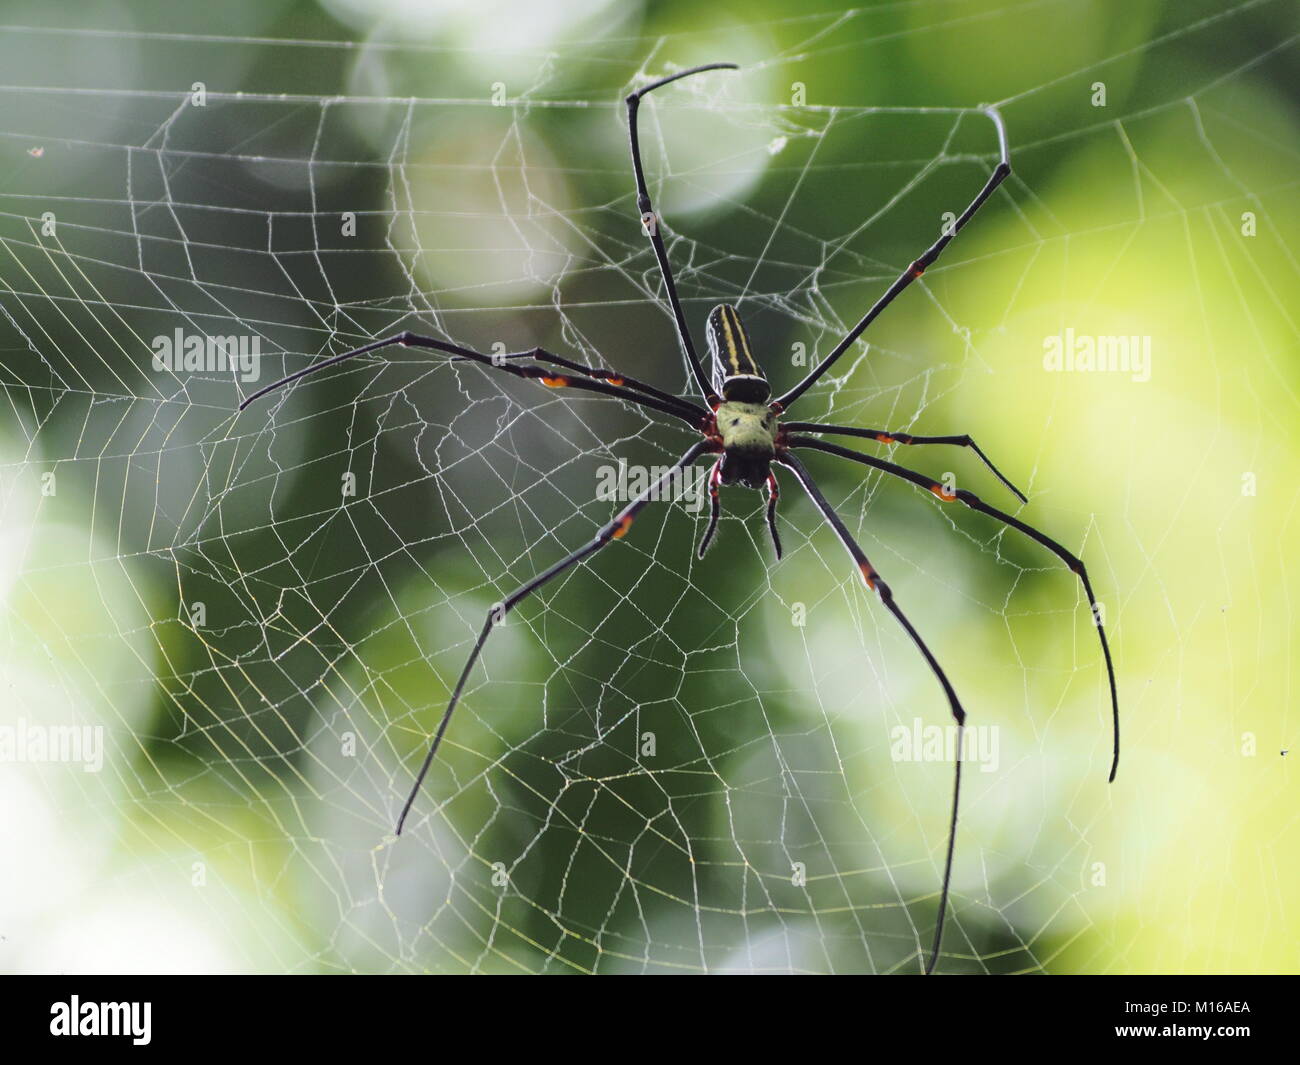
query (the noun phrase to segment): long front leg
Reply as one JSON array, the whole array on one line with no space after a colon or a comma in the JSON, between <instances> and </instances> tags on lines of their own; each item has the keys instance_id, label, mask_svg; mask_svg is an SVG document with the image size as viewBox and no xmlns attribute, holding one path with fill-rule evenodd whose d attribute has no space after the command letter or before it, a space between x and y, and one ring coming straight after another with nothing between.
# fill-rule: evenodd
<instances>
[{"instance_id":1,"label":"long front leg","mask_svg":"<svg viewBox=\"0 0 1300 1065\"><path fill-rule=\"evenodd\" d=\"M457 681L413 786L397 821L396 834L400 835L407 817L429 771L471 671L492 631L515 606L553 579L626 534L637 514L651 499L657 496L661 488L711 446L708 441L702 440L694 445L656 480L599 530L594 539L519 587L501 602L489 608L483 627Z\"/></svg>"},{"instance_id":2,"label":"long front leg","mask_svg":"<svg viewBox=\"0 0 1300 1065\"><path fill-rule=\"evenodd\" d=\"M622 374L584 366L538 348L527 351L496 356L410 332L403 332L359 347L321 361L264 386L243 400L238 407L241 411L263 396L293 382L353 358L392 346L415 347L450 355L455 360L467 360L525 379L538 380L549 387L568 387L617 398L668 414L699 430L708 413L696 404L660 391ZM507 360L529 358L574 370L579 376L557 373L542 366L519 366Z\"/></svg>"},{"instance_id":3,"label":"long front leg","mask_svg":"<svg viewBox=\"0 0 1300 1065\"><path fill-rule=\"evenodd\" d=\"M527 350L491 356L497 360L517 360L530 359L573 370L584 376L636 391L688 410L703 417L705 411L690 399L672 394L616 370L608 370L578 363L540 348L535 348ZM452 361L459 361L462 356L455 356Z\"/></svg>"},{"instance_id":4,"label":"long front leg","mask_svg":"<svg viewBox=\"0 0 1300 1065\"><path fill-rule=\"evenodd\" d=\"M783 422L782 426L788 432L812 432L859 437L886 444L922 445L935 444L946 444L970 448L991 472L1023 503L1029 502L1024 494L1003 475L969 435L917 436L903 432L810 422Z\"/></svg>"},{"instance_id":5,"label":"long front leg","mask_svg":"<svg viewBox=\"0 0 1300 1065\"><path fill-rule=\"evenodd\" d=\"M883 310L906 288L937 260L942 252L955 236L969 221L1011 171L1006 130L1000 114L994 107L985 107L982 112L994 123L999 141L1000 160L985 185L951 226L945 228L940 237L919 257L910 264L845 337L802 381L776 401L782 409L787 409L843 355Z\"/></svg>"},{"instance_id":6,"label":"long front leg","mask_svg":"<svg viewBox=\"0 0 1300 1065\"><path fill-rule=\"evenodd\" d=\"M640 213L642 227L651 242L658 262L683 352L702 397L708 402L718 399L703 370L695 349L676 288L667 250L660 231L660 220L654 209L644 175L639 142L638 115L641 99L647 94L676 80L706 71L722 69L738 69L735 63L712 63L691 68L657 80L635 91L626 97L630 145L637 192L637 208Z\"/></svg>"},{"instance_id":7,"label":"long front leg","mask_svg":"<svg viewBox=\"0 0 1300 1065\"><path fill-rule=\"evenodd\" d=\"M806 469L798 459L787 452L776 460L791 469L815 505L832 528L858 569L866 586L876 592L880 600L901 625L920 652L946 695L957 729L953 795L939 909L930 959L924 970L927 975L933 971L939 956L948 903L959 809L965 712L956 693L947 676L928 647L895 601L891 589L880 577L842 520L820 491Z\"/></svg>"},{"instance_id":8,"label":"long front leg","mask_svg":"<svg viewBox=\"0 0 1300 1065\"><path fill-rule=\"evenodd\" d=\"M788 446L812 449L852 460L910 482L928 491L944 502L957 501L972 509L986 514L1021 532L1045 547L1068 566L1078 577L1089 602L1106 666L1112 704L1113 758L1108 780L1113 782L1117 772L1120 750L1120 729L1117 687L1113 663L1099 608L1084 563L1061 544L1011 515L991 506L969 491L960 490L950 493L942 484L921 473L829 442L795 436L788 438Z\"/></svg>"}]
</instances>

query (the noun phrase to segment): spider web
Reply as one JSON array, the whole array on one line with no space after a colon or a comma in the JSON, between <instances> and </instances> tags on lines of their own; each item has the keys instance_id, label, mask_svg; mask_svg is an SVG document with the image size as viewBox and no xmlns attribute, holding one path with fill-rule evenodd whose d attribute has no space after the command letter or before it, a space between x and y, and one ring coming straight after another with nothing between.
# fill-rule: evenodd
<instances>
[{"instance_id":1,"label":"spider web","mask_svg":"<svg viewBox=\"0 0 1300 1065\"><path fill-rule=\"evenodd\" d=\"M487 609L592 536L619 504L597 496L602 477L671 463L693 436L658 415L398 348L314 376L236 413L238 401L278 376L406 328L488 352L536 345L683 392L691 388L632 197L621 96L650 77L721 57L744 66L669 86L643 106L644 159L696 343L712 304L736 302L778 391L796 382L977 190L997 157L995 132L967 93L893 77L936 49L952 56L1023 17L1081 17L1082 4L951 4L780 17L717 30L658 29L596 4L563 9L543 34L525 18L486 45L478 27L374 22L308 39L251 22L227 34L37 27L27 13L6 31L3 210L5 627L9 720L106 726L104 772L32 765L5 777L18 882L7 891L6 968L419 972L916 972L926 956L936 914L953 769L948 758L898 759L898 733L949 725L936 682L787 475L780 514L786 557L774 564L758 494L729 489L713 553L694 557L707 514L697 496L649 506L628 536L520 606L492 636L400 841L392 826ZM1229 786L1232 814L1206 815L1190 797L1236 773L1239 734L1286 747L1293 642L1279 529L1293 519L1296 325L1286 307L1300 271L1281 237L1294 214L1294 143L1265 90L1296 57L1275 3L1144 11L1145 26L1030 61L1016 91L988 94L1007 116L1015 174L950 249L801 403L798 417L921 433L970 433L1032 500L1021 516L1086 558L1115 644L1128 745L1116 793L1106 791L1110 704L1088 604L1064 566L994 523L820 455L806 461L998 747L996 771L968 767L944 959L946 973L1276 967L1296 928L1283 896L1296 822L1267 816L1255 837L1186 855L1176 846L1296 797L1284 767ZM1065 330L1154 337L1153 380L1043 373L1041 338ZM257 380L221 368L155 369L152 339L184 335L258 338ZM895 448L889 457L1016 509L994 479L957 448ZM1222 893L1247 875L1260 893L1263 929L1224 912ZM1269 469L1274 495L1241 496L1240 476ZM1198 730L1225 751L1207 766L1183 741ZM1153 502L1153 468L1182 486ZM1088 102L1094 81L1112 93L1104 110ZM1259 236L1242 237L1241 212L1258 216ZM848 79L863 54L881 68Z\"/></svg>"}]
</instances>

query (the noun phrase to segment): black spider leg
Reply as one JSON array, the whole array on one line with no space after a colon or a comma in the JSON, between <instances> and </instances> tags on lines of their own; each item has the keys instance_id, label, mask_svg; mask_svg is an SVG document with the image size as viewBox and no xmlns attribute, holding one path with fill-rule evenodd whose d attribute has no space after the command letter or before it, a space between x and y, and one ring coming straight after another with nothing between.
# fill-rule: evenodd
<instances>
[{"instance_id":1,"label":"black spider leg","mask_svg":"<svg viewBox=\"0 0 1300 1065\"><path fill-rule=\"evenodd\" d=\"M721 483L721 470L722 458L718 459L708 478L710 498L710 517L708 525L699 545L697 555L702 559L710 546L718 525L720 513L719 487ZM780 493L778 483L774 473L769 471L766 484L768 495L766 510L766 518L777 560L782 558L782 547L776 520L777 507Z\"/></svg>"},{"instance_id":2,"label":"black spider leg","mask_svg":"<svg viewBox=\"0 0 1300 1065\"><path fill-rule=\"evenodd\" d=\"M1026 497L1008 478L1003 475L969 435L917 436L902 432L818 423L798 422L783 422L782 427L788 432L812 432L837 434L864 438L887 444L921 445L934 444L949 444L971 449L991 472L1023 503L1029 502Z\"/></svg>"},{"instance_id":3,"label":"black spider leg","mask_svg":"<svg viewBox=\"0 0 1300 1065\"><path fill-rule=\"evenodd\" d=\"M463 668L396 825L396 834L400 835L407 817L419 793L461 696L469 675L494 627L518 604L553 579L624 535L641 509L654 498L659 497L661 488L713 444L701 439L689 449L651 485L644 490L610 521L601 528L591 542L573 552L515 590L501 602L489 608L483 627Z\"/></svg>"},{"instance_id":4,"label":"black spider leg","mask_svg":"<svg viewBox=\"0 0 1300 1065\"><path fill-rule=\"evenodd\" d=\"M924 970L927 975L933 972L939 956L948 904L959 811L965 712L950 681L930 650L894 600L891 589L880 577L839 516L822 494L801 462L786 451L775 460L791 470L834 531L858 568L867 587L877 592L881 601L894 616L919 650L944 691L957 727L953 797L939 907L930 959Z\"/></svg>"},{"instance_id":5,"label":"black spider leg","mask_svg":"<svg viewBox=\"0 0 1300 1065\"><path fill-rule=\"evenodd\" d=\"M509 360L532 359L574 370L588 377L621 387L625 387L670 403L685 407L703 416L704 411L691 400L660 389L619 372L584 365L539 348L530 350L492 355L498 361ZM464 356L453 356L450 361L464 361Z\"/></svg>"},{"instance_id":6,"label":"black spider leg","mask_svg":"<svg viewBox=\"0 0 1300 1065\"><path fill-rule=\"evenodd\" d=\"M242 401L238 407L241 411L263 396L290 383L349 359L391 346L415 347L437 351L497 369L523 379L539 380L548 387L568 387L614 397L665 413L684 421L698 430L708 415L704 409L686 400L663 393L659 395L636 392L632 388L652 389L624 375L616 374L610 379L592 379L551 372L540 366L517 366L505 361L509 356L492 356L453 344L408 332L403 332L328 358L264 386ZM539 348L517 355L568 366L580 372L603 376L608 372L580 366Z\"/></svg>"},{"instance_id":7,"label":"black spider leg","mask_svg":"<svg viewBox=\"0 0 1300 1065\"><path fill-rule=\"evenodd\" d=\"M776 401L780 409L785 410L829 369L856 341L865 330L894 299L936 261L942 252L955 236L969 221L1011 171L1006 130L999 112L994 107L987 107L982 109L995 125L999 142L1000 160L986 184L952 225L945 227L940 237L917 259L910 264L829 355L807 374L802 381Z\"/></svg>"},{"instance_id":8,"label":"black spider leg","mask_svg":"<svg viewBox=\"0 0 1300 1065\"><path fill-rule=\"evenodd\" d=\"M629 138L637 192L637 205L643 229L651 241L660 268L671 310L674 317L682 349L703 398L710 403L718 398L707 378L697 355L677 292L666 248L660 230L660 219L654 210L645 179L639 143L638 126L638 110L643 96L676 80L706 71L722 69L738 69L737 64L722 62L698 66L658 79L628 95L625 100L628 111Z\"/></svg>"},{"instance_id":9,"label":"black spider leg","mask_svg":"<svg viewBox=\"0 0 1300 1065\"><path fill-rule=\"evenodd\" d=\"M702 560L709 547L716 531L720 516L719 486L721 482L721 472L722 458L720 457L714 465L708 477L708 486L710 498L710 519L704 535L698 547L697 556Z\"/></svg>"},{"instance_id":10,"label":"black spider leg","mask_svg":"<svg viewBox=\"0 0 1300 1065\"><path fill-rule=\"evenodd\" d=\"M1018 519L986 503L969 491L959 490L949 495L943 485L916 471L831 443L804 437L789 437L786 446L814 449L852 460L908 481L930 492L945 502L955 500L974 510L984 513L1016 529L1045 547L1059 558L1078 576L1090 604L1106 667L1112 704L1113 758L1108 780L1113 782L1117 772L1120 750L1119 712L1116 681L1112 658L1097 602L1084 563L1058 542Z\"/></svg>"},{"instance_id":11,"label":"black spider leg","mask_svg":"<svg viewBox=\"0 0 1300 1065\"><path fill-rule=\"evenodd\" d=\"M776 521L778 503L780 494L779 487L774 471L769 470L766 484L768 495L766 510L766 518L777 560L782 558L782 547Z\"/></svg>"}]
</instances>

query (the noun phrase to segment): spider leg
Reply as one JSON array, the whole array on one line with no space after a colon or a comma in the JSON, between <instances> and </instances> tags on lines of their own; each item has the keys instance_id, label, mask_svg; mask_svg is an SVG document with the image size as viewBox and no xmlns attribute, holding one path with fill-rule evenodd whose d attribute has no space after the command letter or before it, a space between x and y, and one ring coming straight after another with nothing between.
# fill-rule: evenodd
<instances>
[{"instance_id":1,"label":"spider leg","mask_svg":"<svg viewBox=\"0 0 1300 1065\"><path fill-rule=\"evenodd\" d=\"M943 689L957 728L953 796L939 908L930 959L924 970L927 975L933 971L938 960L948 905L960 796L962 755L966 714L950 681L930 650L895 601L891 589L880 577L844 523L820 491L804 466L795 456L787 452L776 459L791 470L837 536L857 567L867 587L875 591L886 608L893 614L920 652Z\"/></svg>"},{"instance_id":2,"label":"spider leg","mask_svg":"<svg viewBox=\"0 0 1300 1065\"><path fill-rule=\"evenodd\" d=\"M865 330L892 301L938 259L942 252L955 236L969 221L1011 171L1005 125L999 112L994 107L985 107L982 111L993 123L997 131L1000 154L1000 160L985 185L951 226L946 227L939 238L918 258L911 263L833 350L792 389L778 399L779 409L786 409L828 370L856 341Z\"/></svg>"},{"instance_id":3,"label":"spider leg","mask_svg":"<svg viewBox=\"0 0 1300 1065\"><path fill-rule=\"evenodd\" d=\"M391 346L415 347L441 352L463 360L473 361L524 379L535 379L550 387L568 387L614 397L671 415L698 429L708 413L691 402L663 393L659 396L632 391L633 386L641 384L619 374L604 378L605 371L595 371L602 379L555 373L540 366L518 366L503 360L503 356L488 355L454 344L408 332L404 332L362 346L321 361L271 383L254 392L239 404L242 411L262 396L302 378L350 359ZM584 373L589 369L538 348L518 355L570 366Z\"/></svg>"},{"instance_id":4,"label":"spider leg","mask_svg":"<svg viewBox=\"0 0 1300 1065\"><path fill-rule=\"evenodd\" d=\"M697 556L702 560L709 547L718 525L720 514L719 488L721 477L721 468L722 460L720 457L713 467L708 479L711 511L709 523L697 551Z\"/></svg>"},{"instance_id":5,"label":"spider leg","mask_svg":"<svg viewBox=\"0 0 1300 1065\"><path fill-rule=\"evenodd\" d=\"M969 435L917 436L901 432L817 423L790 422L782 424L786 431L828 433L864 438L887 444L921 445L932 444L947 444L966 447L972 450L990 471L1023 503L1029 502L1024 494L1003 475Z\"/></svg>"},{"instance_id":6,"label":"spider leg","mask_svg":"<svg viewBox=\"0 0 1300 1065\"><path fill-rule=\"evenodd\" d=\"M662 400L668 403L686 407L704 417L705 411L688 398L677 396L617 371L594 367L578 363L540 348L530 350L493 355L498 361L528 359L560 366L580 373L585 376L646 394ZM465 361L464 356L455 356L449 361Z\"/></svg>"},{"instance_id":7,"label":"spider leg","mask_svg":"<svg viewBox=\"0 0 1300 1065\"><path fill-rule=\"evenodd\" d=\"M950 496L943 485L916 471L824 441L803 437L790 437L787 446L813 449L852 460L908 481L930 492L945 502L955 500L974 510L984 513L1021 532L1045 547L1060 559L1078 576L1091 608L1106 667L1112 704L1113 758L1108 780L1113 782L1117 772L1120 749L1117 687L1112 658L1097 602L1084 563L1061 544L1013 516L987 504L971 492L960 489Z\"/></svg>"},{"instance_id":8,"label":"spider leg","mask_svg":"<svg viewBox=\"0 0 1300 1065\"><path fill-rule=\"evenodd\" d=\"M506 614L522 601L552 580L624 535L641 509L659 494L661 487L712 445L708 440L700 440L689 449L651 485L643 491L598 531L591 542L573 552L512 592L501 602L490 607L482 629L456 683L410 793L403 807L396 825L396 835L400 835L407 817L419 793L461 696L469 675L494 627L504 619Z\"/></svg>"},{"instance_id":9,"label":"spider leg","mask_svg":"<svg viewBox=\"0 0 1300 1065\"><path fill-rule=\"evenodd\" d=\"M767 483L768 500L766 510L766 517L777 560L782 558L782 547L776 522L777 508L780 494L777 480L774 471L769 471Z\"/></svg>"},{"instance_id":10,"label":"spider leg","mask_svg":"<svg viewBox=\"0 0 1300 1065\"><path fill-rule=\"evenodd\" d=\"M645 95L676 80L706 71L722 69L738 69L735 63L712 63L691 68L659 79L629 94L625 100L628 111L629 137L637 194L637 208L640 213L642 226L652 244L660 269L684 355L703 398L708 402L718 398L705 374L694 347L675 284L665 244L660 229L660 219L654 210L645 179L639 143L638 124L638 113L641 100Z\"/></svg>"}]
</instances>

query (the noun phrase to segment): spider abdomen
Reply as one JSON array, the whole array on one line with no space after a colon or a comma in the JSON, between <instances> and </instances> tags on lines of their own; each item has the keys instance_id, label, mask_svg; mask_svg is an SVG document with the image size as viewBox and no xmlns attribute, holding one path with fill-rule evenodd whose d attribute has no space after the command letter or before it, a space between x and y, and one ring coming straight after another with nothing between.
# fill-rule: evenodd
<instances>
[{"instance_id":1,"label":"spider abdomen","mask_svg":"<svg viewBox=\"0 0 1300 1065\"><path fill-rule=\"evenodd\" d=\"M737 311L733 306L724 304L713 308L707 320L706 333L713 364L714 389L727 401L747 403L765 403L771 395L770 388L763 372L753 356L746 331Z\"/></svg>"}]
</instances>

